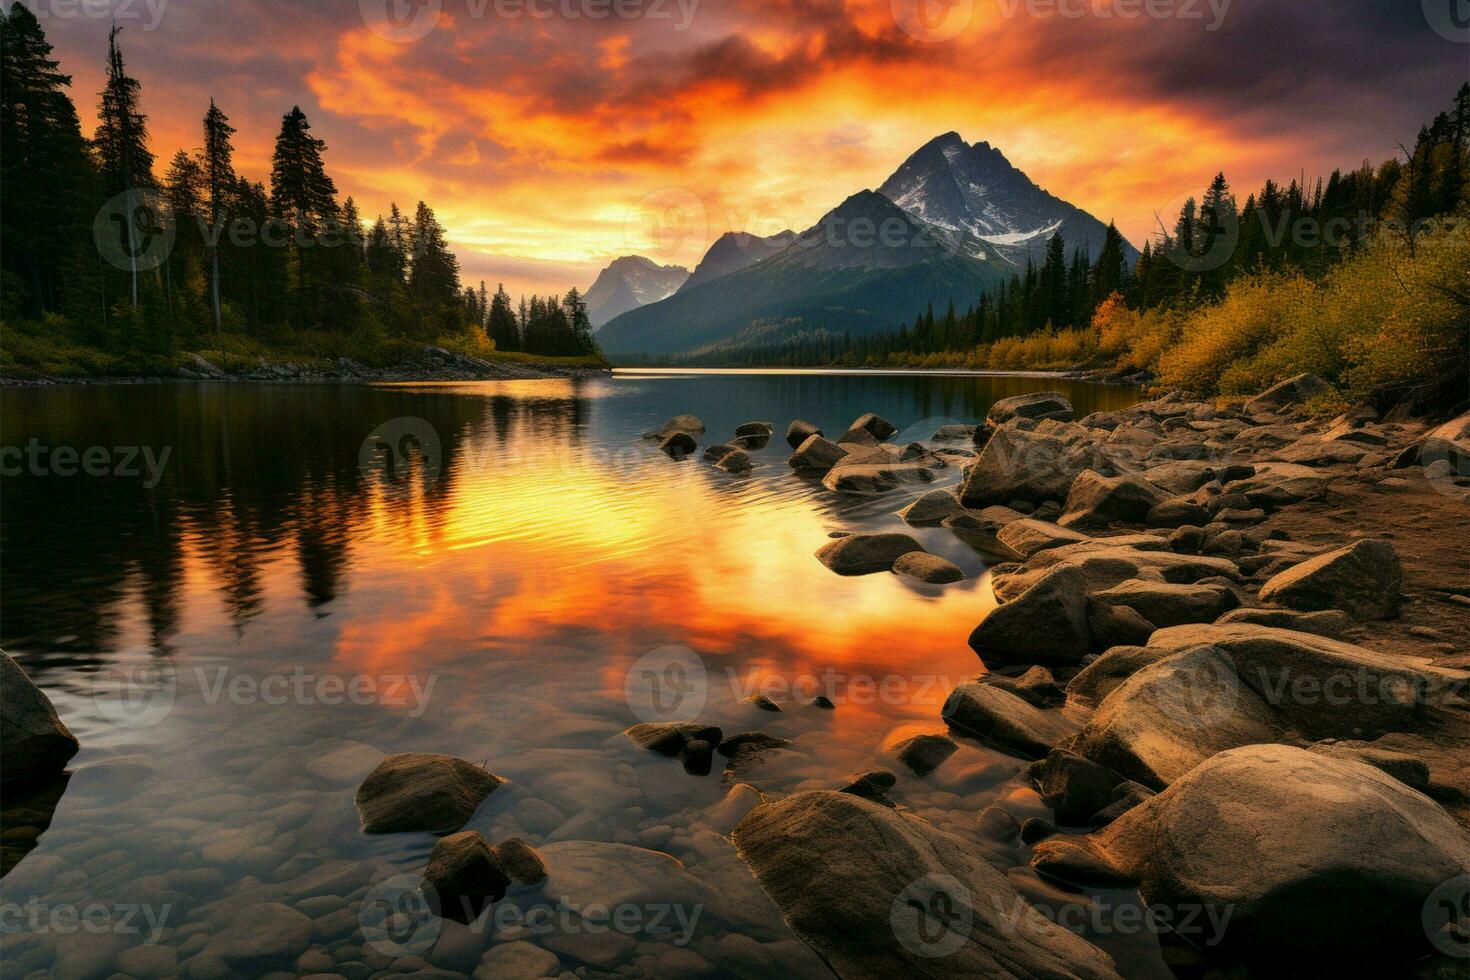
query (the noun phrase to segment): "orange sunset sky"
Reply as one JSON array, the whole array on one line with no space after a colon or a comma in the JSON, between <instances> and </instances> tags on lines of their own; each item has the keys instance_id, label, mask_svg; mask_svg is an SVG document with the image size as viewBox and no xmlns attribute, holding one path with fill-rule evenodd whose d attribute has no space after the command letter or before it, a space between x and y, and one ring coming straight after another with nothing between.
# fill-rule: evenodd
<instances>
[{"instance_id":1,"label":"orange sunset sky","mask_svg":"<svg viewBox=\"0 0 1470 980\"><path fill-rule=\"evenodd\" d=\"M804 229L850 193L877 186L920 144L947 130L994 144L1043 187L1117 225L1136 244L1222 168L1242 197L1266 177L1325 176L1333 167L1386 158L1449 100L1470 72L1470 46L1414 0L681 0L469 0L94 0L117 18L128 68L139 78L161 172L176 149L198 147L200 119L212 95L237 126L237 169L265 181L281 113L299 103L326 144L328 171L370 218L396 200L409 211L420 197L435 208L461 258L467 283L504 281L511 293L586 287L610 258L631 252L691 266L719 232ZM75 0L28 0L56 47L89 135L94 124L109 20L78 9Z\"/></svg>"}]
</instances>

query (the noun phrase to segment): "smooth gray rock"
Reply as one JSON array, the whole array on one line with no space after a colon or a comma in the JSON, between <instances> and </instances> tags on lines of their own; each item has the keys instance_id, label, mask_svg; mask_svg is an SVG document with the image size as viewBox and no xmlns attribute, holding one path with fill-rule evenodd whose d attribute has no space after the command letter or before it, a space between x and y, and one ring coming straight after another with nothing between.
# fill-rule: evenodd
<instances>
[{"instance_id":1,"label":"smooth gray rock","mask_svg":"<svg viewBox=\"0 0 1470 980\"><path fill-rule=\"evenodd\" d=\"M731 473L745 473L751 471L754 466L754 462L747 452L741 449L736 449L721 458L715 465L720 470Z\"/></svg>"},{"instance_id":2,"label":"smooth gray rock","mask_svg":"<svg viewBox=\"0 0 1470 980\"><path fill-rule=\"evenodd\" d=\"M774 427L773 422L753 421L738 425L734 434L738 437L764 437L769 438L773 435Z\"/></svg>"},{"instance_id":3,"label":"smooth gray rock","mask_svg":"<svg viewBox=\"0 0 1470 980\"><path fill-rule=\"evenodd\" d=\"M30 679L23 669L7 654L0 652L0 780L7 782L39 778L61 772L79 749L78 741L61 721L49 699Z\"/></svg>"},{"instance_id":4,"label":"smooth gray rock","mask_svg":"<svg viewBox=\"0 0 1470 980\"><path fill-rule=\"evenodd\" d=\"M874 413L868 412L853 421L849 427L849 432L858 431L866 432L880 442L887 439L898 431L896 426Z\"/></svg>"},{"instance_id":5,"label":"smooth gray rock","mask_svg":"<svg viewBox=\"0 0 1470 980\"><path fill-rule=\"evenodd\" d=\"M422 832L447 833L459 830L470 818L482 800L496 790L505 780L471 763L448 755L425 753L399 753L387 757L366 777L356 793L356 803L364 833Z\"/></svg>"},{"instance_id":6,"label":"smooth gray rock","mask_svg":"<svg viewBox=\"0 0 1470 980\"><path fill-rule=\"evenodd\" d=\"M1061 566L1044 575L1022 594L994 609L972 632L968 643L989 667L1023 663L1056 666L1076 665L1091 648L1092 638L1088 623L1088 588L1085 576L1075 567Z\"/></svg>"},{"instance_id":7,"label":"smooth gray rock","mask_svg":"<svg viewBox=\"0 0 1470 980\"><path fill-rule=\"evenodd\" d=\"M1079 853L1103 862L1137 884L1142 902L1183 909L1230 911L1228 926L1218 936L1217 954L1275 972L1346 970L1353 975L1389 975L1431 950L1425 924L1430 898L1470 868L1466 833L1438 804L1375 768L1356 761L1330 758L1285 745L1250 745L1216 754L1164 790L1086 838L1055 838L1038 845L1032 863L1040 872L1066 877L1062 864L1076 862Z\"/></svg>"},{"instance_id":8,"label":"smooth gray rock","mask_svg":"<svg viewBox=\"0 0 1470 980\"><path fill-rule=\"evenodd\" d=\"M1004 875L990 866L974 847L920 819L849 794L820 791L800 793L755 807L732 833L737 850L792 929L842 978L883 978L995 977L1112 980L1118 976L1108 955L1033 910Z\"/></svg>"},{"instance_id":9,"label":"smooth gray rock","mask_svg":"<svg viewBox=\"0 0 1470 980\"><path fill-rule=\"evenodd\" d=\"M1274 576L1260 590L1261 601L1301 611L1342 610L1360 619L1385 619L1396 615L1402 603L1403 571L1396 552L1389 542L1382 540L1362 539L1349 546L1309 559Z\"/></svg>"},{"instance_id":10,"label":"smooth gray rock","mask_svg":"<svg viewBox=\"0 0 1470 980\"><path fill-rule=\"evenodd\" d=\"M232 911L222 928L210 938L200 955L222 961L227 967L246 975L261 975L272 970L287 969L309 946L312 934L312 920L300 912L279 903L263 903Z\"/></svg>"}]
</instances>

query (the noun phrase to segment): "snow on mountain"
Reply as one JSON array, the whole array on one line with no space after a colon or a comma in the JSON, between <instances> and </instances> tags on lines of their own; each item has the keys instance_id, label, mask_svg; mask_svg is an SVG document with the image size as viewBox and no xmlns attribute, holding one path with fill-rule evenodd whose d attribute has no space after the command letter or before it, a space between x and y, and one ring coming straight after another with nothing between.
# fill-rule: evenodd
<instances>
[{"instance_id":1,"label":"snow on mountain","mask_svg":"<svg viewBox=\"0 0 1470 980\"><path fill-rule=\"evenodd\" d=\"M689 269L675 265L661 266L642 256L631 255L617 258L599 274L595 282L586 292L585 297L591 322L596 329L624 312L662 300L676 292L690 276Z\"/></svg>"},{"instance_id":2,"label":"snow on mountain","mask_svg":"<svg viewBox=\"0 0 1470 980\"><path fill-rule=\"evenodd\" d=\"M1047 240L1060 231L1070 251L1081 244L1095 257L1102 247L1107 226L1095 217L1043 190L1006 159L1002 152L985 141L967 145L955 131L934 138L909 157L878 190L913 216L962 237L967 254L1015 267L1024 266L1028 258L1040 262L1044 256ZM1138 255L1129 244L1125 250L1130 261Z\"/></svg>"}]
</instances>

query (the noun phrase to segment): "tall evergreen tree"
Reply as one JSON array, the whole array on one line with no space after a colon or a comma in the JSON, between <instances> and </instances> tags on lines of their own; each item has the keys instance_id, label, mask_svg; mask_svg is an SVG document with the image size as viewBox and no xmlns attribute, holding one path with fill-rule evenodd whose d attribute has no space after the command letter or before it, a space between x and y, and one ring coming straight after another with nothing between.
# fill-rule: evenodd
<instances>
[{"instance_id":1,"label":"tall evergreen tree","mask_svg":"<svg viewBox=\"0 0 1470 980\"><path fill-rule=\"evenodd\" d=\"M141 109L140 86L138 81L127 74L117 39L122 29L114 25L109 35L106 80L99 104L99 125L94 141L98 156L104 190L109 196L156 187L153 173L154 157L148 146L146 118ZM131 298L134 309L139 305L138 262L140 247L138 221L148 218L148 210L140 202L129 200L124 223L130 262Z\"/></svg>"},{"instance_id":2,"label":"tall evergreen tree","mask_svg":"<svg viewBox=\"0 0 1470 980\"><path fill-rule=\"evenodd\" d=\"M509 351L516 351L521 349L520 329L503 284L500 284L490 301L487 323L487 332L498 350Z\"/></svg>"},{"instance_id":3,"label":"tall evergreen tree","mask_svg":"<svg viewBox=\"0 0 1470 980\"><path fill-rule=\"evenodd\" d=\"M222 311L220 277L220 251L219 244L229 218L228 204L233 197L236 178L233 167L233 148L231 137L236 131L229 123L228 118L211 99L209 108L204 118L204 142L201 162L206 195L211 301L215 329L217 333L222 330Z\"/></svg>"}]
</instances>

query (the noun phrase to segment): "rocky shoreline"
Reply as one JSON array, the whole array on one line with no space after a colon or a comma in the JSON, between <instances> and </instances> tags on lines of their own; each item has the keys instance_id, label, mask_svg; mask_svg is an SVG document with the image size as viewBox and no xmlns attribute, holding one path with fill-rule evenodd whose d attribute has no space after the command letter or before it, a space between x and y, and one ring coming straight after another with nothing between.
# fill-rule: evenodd
<instances>
[{"instance_id":1,"label":"rocky shoreline","mask_svg":"<svg viewBox=\"0 0 1470 980\"><path fill-rule=\"evenodd\" d=\"M366 861L287 859L272 844L308 819L294 803L269 811L259 833L214 827L215 806L246 807L244 796L204 802L170 815L168 832L196 837L204 854L260 870L224 900L194 908L167 946L97 947L94 975L212 978L280 971L346 977L695 976L735 962L740 976L903 976L1119 977L1132 974L1116 953L1064 924L1058 908L1089 915L1117 902L1155 921L1164 964L1178 976L1300 975L1335 970L1427 978L1461 976L1470 938L1457 905L1470 891L1470 649L1470 599L1461 546L1470 487L1470 414L1439 426L1357 410L1328 422L1300 410L1321 383L1304 375L1235 408L1175 395L1078 420L1063 395L1045 392L997 401L983 421L947 424L922 441L895 444L896 425L869 412L833 438L801 419L786 426L789 474L824 494L894 500L892 532L831 532L814 557L836 575L895 574L919 590L944 590L966 574L904 529L944 529L984 557L998 605L973 626L976 675L954 688L933 721L945 732L894 733L872 754L872 768L776 793L763 784L800 746L757 728L732 734L699 721L639 723L608 739L687 780L717 775L726 786L698 846L722 876L715 888L649 842L582 840L563 813L517 788L506 759L482 764L425 750L385 755L360 744L320 759L310 770L356 788L354 827L369 839L433 840L410 886L375 879ZM406 888L440 919L465 922L511 897L559 903L580 918L627 895L709 912L724 932L701 945L631 962L633 939L585 928L534 937L504 929L485 951L400 943L390 917L403 903L383 889ZM79 747L49 702L13 661L0 654L7 788L63 771ZM909 810L900 778L942 774L978 744L1013 760L1026 788L973 812L962 834ZM719 441L687 414L645 434L674 466L708 465L733 482L749 478L777 425L753 420ZM513 799L517 822L467 830L485 800ZM842 710L824 697L786 705L756 693L750 713ZM802 944L763 931L764 902L773 904ZM184 871L170 888L194 887L223 887L217 870ZM26 968L46 969L40 945L15 942ZM347 833L334 812L312 833ZM957 485L915 492L958 471Z\"/></svg>"},{"instance_id":2,"label":"rocky shoreline","mask_svg":"<svg viewBox=\"0 0 1470 980\"><path fill-rule=\"evenodd\" d=\"M372 368L344 356L328 363L260 360L248 371L226 371L197 354L187 355L187 363L174 376L143 377L0 378L0 387L30 387L69 384L150 384L206 381L288 383L357 383L435 381L516 380L599 376L608 373L609 368L575 367L520 361L492 361L433 346L426 346L399 364L386 368Z\"/></svg>"},{"instance_id":3,"label":"rocky shoreline","mask_svg":"<svg viewBox=\"0 0 1470 980\"><path fill-rule=\"evenodd\" d=\"M843 976L943 975L1117 977L1109 955L1035 913L1012 880L1017 860L1085 905L1089 888L1135 888L1141 904L1177 917L1204 910L1232 919L1208 951L1184 943L1168 952L1171 967L1260 973L1352 967L1449 976L1468 941L1464 919L1438 913L1435 902L1470 881L1470 798L1467 793L1470 591L1462 577L1438 578L1455 548L1440 533L1462 534L1470 485L1470 414L1437 427L1357 409L1329 422L1310 419L1300 408L1326 385L1301 375L1234 409L1177 394L1081 420L1055 391L1002 400L976 425L946 425L924 443L887 443L897 427L869 413L833 441L801 419L789 425L790 467L836 494L882 494L934 480L937 469L962 467L959 487L928 492L897 513L911 526L944 526L988 558L998 605L968 639L986 671L953 691L941 712L954 737L970 737L1032 762L1028 778L1055 819L1019 819L999 804L977 815L978 829L995 849L988 862L889 799L892 771L869 772L839 791L814 790L760 803L732 832L738 851L798 934ZM893 573L938 586L964 575L906 533L834 534L815 557L838 575ZM890 924L916 881L964 922L963 934L940 952ZM628 736L686 760L724 749L717 731L642 726ZM774 427L753 422L703 455L719 469L741 474ZM1424 526L1427 537L1342 523L1341 501L1388 509ZM703 423L684 415L645 435L675 460L694 454ZM915 775L931 771L957 749L955 739L931 735L895 755ZM943 915L926 924L944 934Z\"/></svg>"}]
</instances>

